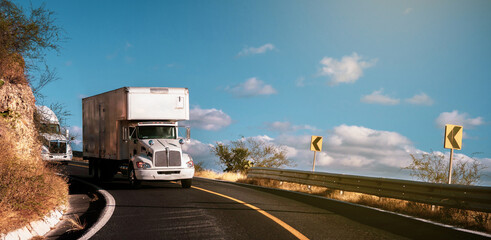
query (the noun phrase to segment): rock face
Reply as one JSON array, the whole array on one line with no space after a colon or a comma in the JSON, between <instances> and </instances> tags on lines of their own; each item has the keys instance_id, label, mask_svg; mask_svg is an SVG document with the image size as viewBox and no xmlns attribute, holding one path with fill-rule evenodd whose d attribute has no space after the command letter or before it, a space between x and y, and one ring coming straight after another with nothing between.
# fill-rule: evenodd
<instances>
[{"instance_id":1,"label":"rock face","mask_svg":"<svg viewBox=\"0 0 491 240\"><path fill-rule=\"evenodd\" d=\"M16 151L28 156L40 155L34 152L40 152L40 147L37 138L38 134L33 119L35 108L35 100L32 91L25 78L23 64L23 60L15 57L12 57L9 62L7 58L0 62L0 83L4 82L0 87L0 113L2 113L3 118L0 124L6 124L18 141L14 144Z\"/></svg>"}]
</instances>

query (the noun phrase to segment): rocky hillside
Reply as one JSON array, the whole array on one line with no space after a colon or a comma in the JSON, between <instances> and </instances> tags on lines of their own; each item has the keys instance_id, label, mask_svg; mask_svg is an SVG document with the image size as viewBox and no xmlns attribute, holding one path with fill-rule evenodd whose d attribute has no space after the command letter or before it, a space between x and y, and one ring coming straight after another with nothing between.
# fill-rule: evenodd
<instances>
[{"instance_id":1,"label":"rocky hillside","mask_svg":"<svg viewBox=\"0 0 491 240\"><path fill-rule=\"evenodd\" d=\"M24 63L20 55L13 55L0 59L0 153L0 209L0 233L5 233L23 226L30 221L39 219L58 206L66 202L68 192L66 181L55 175L54 170L49 168L40 158L40 144L34 120L35 99L24 72Z\"/></svg>"}]
</instances>

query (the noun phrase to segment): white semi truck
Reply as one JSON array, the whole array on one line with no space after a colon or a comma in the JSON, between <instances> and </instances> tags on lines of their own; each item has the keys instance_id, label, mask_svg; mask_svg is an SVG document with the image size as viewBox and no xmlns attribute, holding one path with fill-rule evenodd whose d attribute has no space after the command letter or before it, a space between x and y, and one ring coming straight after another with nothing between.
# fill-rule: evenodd
<instances>
[{"instance_id":1,"label":"white semi truck","mask_svg":"<svg viewBox=\"0 0 491 240\"><path fill-rule=\"evenodd\" d=\"M141 181L167 181L180 180L182 187L187 188L191 187L194 170L194 164L192 158L182 151L182 145L189 141L190 135L190 128L185 128L186 137L179 137L179 121L189 120L189 92L187 88L139 87L125 87L82 99L83 117L83 158L89 161L89 174L93 174L94 178L111 179L118 171L127 176L131 185L139 185Z\"/></svg>"},{"instance_id":2,"label":"white semi truck","mask_svg":"<svg viewBox=\"0 0 491 240\"><path fill-rule=\"evenodd\" d=\"M41 152L41 156L42 160L52 162L57 162L66 163L72 161L73 155L72 149L69 142L69 134L68 130L65 130L65 134L62 134L58 118L55 114L49 107L45 106L36 106L36 113L39 120L39 134L42 144Z\"/></svg>"}]
</instances>

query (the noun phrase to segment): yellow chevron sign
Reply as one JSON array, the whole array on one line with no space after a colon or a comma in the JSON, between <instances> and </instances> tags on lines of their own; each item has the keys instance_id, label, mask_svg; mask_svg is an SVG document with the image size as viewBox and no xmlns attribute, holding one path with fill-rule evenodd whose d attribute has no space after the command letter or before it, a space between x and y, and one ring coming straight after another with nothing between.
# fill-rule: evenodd
<instances>
[{"instance_id":1,"label":"yellow chevron sign","mask_svg":"<svg viewBox=\"0 0 491 240\"><path fill-rule=\"evenodd\" d=\"M322 149L322 144L323 138L320 136L312 136L311 139L311 143L310 150L313 151L321 151Z\"/></svg>"},{"instance_id":2,"label":"yellow chevron sign","mask_svg":"<svg viewBox=\"0 0 491 240\"><path fill-rule=\"evenodd\" d=\"M444 148L451 149L455 149L460 150L462 145L462 144L463 127L462 126L447 124L445 127L444 144Z\"/></svg>"}]
</instances>

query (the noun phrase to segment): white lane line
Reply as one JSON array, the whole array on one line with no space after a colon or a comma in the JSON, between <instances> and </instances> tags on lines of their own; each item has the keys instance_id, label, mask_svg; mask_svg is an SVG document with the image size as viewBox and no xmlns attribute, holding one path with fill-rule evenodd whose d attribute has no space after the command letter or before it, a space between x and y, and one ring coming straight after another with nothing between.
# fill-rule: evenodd
<instances>
[{"instance_id":1,"label":"white lane line","mask_svg":"<svg viewBox=\"0 0 491 240\"><path fill-rule=\"evenodd\" d=\"M106 201L106 205L103 210L101 214L101 215L97 221L84 235L79 238L81 240L86 240L90 238L95 235L98 231L104 227L106 223L110 220L114 211L116 205L116 201L115 200L111 194L105 190L93 184L81 179L75 177L71 177L74 179L83 183L91 186L97 189L97 191L101 194L102 194Z\"/></svg>"}]
</instances>

